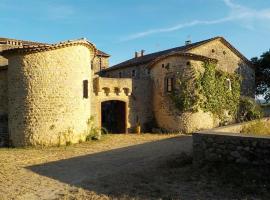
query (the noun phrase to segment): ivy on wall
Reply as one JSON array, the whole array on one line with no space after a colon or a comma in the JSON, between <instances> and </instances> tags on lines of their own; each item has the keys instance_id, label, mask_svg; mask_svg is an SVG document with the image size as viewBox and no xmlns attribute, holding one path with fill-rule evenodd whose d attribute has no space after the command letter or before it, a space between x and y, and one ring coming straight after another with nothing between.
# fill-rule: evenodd
<instances>
[{"instance_id":1,"label":"ivy on wall","mask_svg":"<svg viewBox=\"0 0 270 200\"><path fill-rule=\"evenodd\" d=\"M226 111L228 115L232 116L236 116L238 109L240 97L240 76L237 74L230 74L216 69L216 65L209 63L205 63L203 67L204 67L204 73L200 73L191 66L189 68L185 73L177 74L176 79L176 89L174 93L170 95L173 102L180 112L185 112L187 111L194 112L198 111L199 108L206 112L211 112L217 116L222 120L226 117L224 113Z\"/></svg>"},{"instance_id":2,"label":"ivy on wall","mask_svg":"<svg viewBox=\"0 0 270 200\"><path fill-rule=\"evenodd\" d=\"M230 74L216 69L216 66L213 64L204 64L205 72L198 80L202 86L202 93L205 98L200 107L205 111L209 111L217 115L221 119L225 118L224 111L228 111L228 115L235 117L237 113L239 105L241 85L240 75L236 74Z\"/></svg>"}]
</instances>

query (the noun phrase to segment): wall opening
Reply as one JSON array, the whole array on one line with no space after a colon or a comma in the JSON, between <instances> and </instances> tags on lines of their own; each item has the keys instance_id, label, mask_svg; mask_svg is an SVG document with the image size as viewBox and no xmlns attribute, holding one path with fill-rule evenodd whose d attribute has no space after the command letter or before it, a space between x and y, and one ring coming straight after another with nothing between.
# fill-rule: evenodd
<instances>
[{"instance_id":1,"label":"wall opening","mask_svg":"<svg viewBox=\"0 0 270 200\"><path fill-rule=\"evenodd\" d=\"M126 103L122 101L114 100L109 100L111 101L106 101L101 103L101 109L102 113L101 118L101 126L105 128L111 133L126 133Z\"/></svg>"},{"instance_id":2,"label":"wall opening","mask_svg":"<svg viewBox=\"0 0 270 200\"><path fill-rule=\"evenodd\" d=\"M84 80L83 83L83 98L86 98L87 100L88 96L88 80Z\"/></svg>"}]
</instances>

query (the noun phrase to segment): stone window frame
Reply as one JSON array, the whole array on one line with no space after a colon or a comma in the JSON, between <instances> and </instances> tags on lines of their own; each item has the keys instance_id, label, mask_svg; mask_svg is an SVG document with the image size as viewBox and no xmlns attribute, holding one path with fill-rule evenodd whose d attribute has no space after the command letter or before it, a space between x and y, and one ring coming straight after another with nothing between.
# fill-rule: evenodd
<instances>
[{"instance_id":1,"label":"stone window frame","mask_svg":"<svg viewBox=\"0 0 270 200\"><path fill-rule=\"evenodd\" d=\"M165 92L168 93L172 93L175 89L175 76L171 74L169 76L168 74L165 78L164 83Z\"/></svg>"}]
</instances>

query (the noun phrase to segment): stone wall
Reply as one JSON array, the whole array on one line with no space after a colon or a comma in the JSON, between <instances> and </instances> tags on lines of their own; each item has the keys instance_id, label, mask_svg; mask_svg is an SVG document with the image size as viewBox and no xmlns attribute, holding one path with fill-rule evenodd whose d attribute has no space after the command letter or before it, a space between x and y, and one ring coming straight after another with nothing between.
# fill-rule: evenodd
<instances>
[{"instance_id":1,"label":"stone wall","mask_svg":"<svg viewBox=\"0 0 270 200\"><path fill-rule=\"evenodd\" d=\"M69 142L74 143L80 140L84 140L87 128L87 122L90 117L90 108L91 92L87 99L83 94L85 82L89 85L88 89L92 87L90 62L94 55L94 49L90 51L88 47L78 44L79 45L66 46L51 50L43 51L32 53L26 53L11 55L9 57L8 82L9 110L9 128L10 138L14 146L41 145L60 145Z\"/></svg>"},{"instance_id":2,"label":"stone wall","mask_svg":"<svg viewBox=\"0 0 270 200\"><path fill-rule=\"evenodd\" d=\"M153 81L153 110L155 118L157 122L158 126L171 132L178 131L189 133L197 130L202 129L213 128L216 124L213 116L211 113L207 113L200 111L194 113L190 112L180 113L176 108L170 97L171 93L166 91L166 77L172 77L176 78L175 74L187 74L187 76L190 76L189 71L190 73L191 66L198 72L203 72L204 70L202 61L191 60L190 58L179 56L173 56L162 60L158 62L152 67L151 72L151 77Z\"/></svg>"},{"instance_id":3,"label":"stone wall","mask_svg":"<svg viewBox=\"0 0 270 200\"><path fill-rule=\"evenodd\" d=\"M132 90L132 83L131 79L122 79L108 78L100 77L96 76L93 80L93 85L91 104L91 110L92 110L91 114L94 118L96 127L100 127L102 126L101 121L101 103L107 101L115 100L125 102L126 104L126 126L128 130L131 126L129 118L131 117L130 110L130 97Z\"/></svg>"},{"instance_id":4,"label":"stone wall","mask_svg":"<svg viewBox=\"0 0 270 200\"><path fill-rule=\"evenodd\" d=\"M142 79L133 79L133 86L131 98L131 110L133 117L129 119L131 120L132 127L133 127L137 126L135 125L140 123L142 132L149 132L154 127L150 127L152 126L154 122L153 109L153 95L152 97L153 91L152 92L153 86L152 81L153 80L144 78Z\"/></svg>"},{"instance_id":5,"label":"stone wall","mask_svg":"<svg viewBox=\"0 0 270 200\"><path fill-rule=\"evenodd\" d=\"M8 144L8 85L7 78L8 80L7 73L7 67L4 67L0 68L0 146L3 146Z\"/></svg>"},{"instance_id":6,"label":"stone wall","mask_svg":"<svg viewBox=\"0 0 270 200\"><path fill-rule=\"evenodd\" d=\"M0 116L3 115L7 115L8 113L8 79L7 74L8 72L7 67L3 68L4 67L0 68Z\"/></svg>"},{"instance_id":7,"label":"stone wall","mask_svg":"<svg viewBox=\"0 0 270 200\"><path fill-rule=\"evenodd\" d=\"M153 84L152 80L150 76L150 70L147 65L142 64L138 66L132 66L125 68L118 69L106 71L102 72L102 76L107 77L122 79L128 79L132 80L132 92L129 99L129 111L130 113L128 119L129 129L130 133L134 131L134 127L139 123L143 132L151 131L149 125L154 121L152 101L153 103Z\"/></svg>"},{"instance_id":8,"label":"stone wall","mask_svg":"<svg viewBox=\"0 0 270 200\"><path fill-rule=\"evenodd\" d=\"M2 44L0 42L0 55L3 50L10 49L15 47L19 47L14 45ZM3 57L1 54L0 56L0 67L3 66L9 65L8 64L8 59Z\"/></svg>"},{"instance_id":9,"label":"stone wall","mask_svg":"<svg viewBox=\"0 0 270 200\"><path fill-rule=\"evenodd\" d=\"M134 66L130 66L125 68L121 68L102 72L102 76L110 77L115 78L124 78L141 79L150 78L150 71L147 65L141 64L142 65Z\"/></svg>"},{"instance_id":10,"label":"stone wall","mask_svg":"<svg viewBox=\"0 0 270 200\"><path fill-rule=\"evenodd\" d=\"M95 120L95 124L99 127L101 127L101 103L107 101L116 100L121 101L126 103L126 124L128 132L134 132L135 125L140 124L142 127L142 131L146 130L147 123L148 123L152 120L152 116L151 95L151 91L152 87L150 79L141 79L119 78L95 77L93 81L93 93L91 102L92 114Z\"/></svg>"},{"instance_id":11,"label":"stone wall","mask_svg":"<svg viewBox=\"0 0 270 200\"><path fill-rule=\"evenodd\" d=\"M239 124L234 127L233 125L228 127L199 132L193 134L193 153L194 165L198 167L209 162L234 163L250 164L257 165L270 165L270 136L265 136L245 135L237 133L229 132L224 132L229 130L238 131L245 123L243 124ZM223 132L216 132L218 131L225 131Z\"/></svg>"},{"instance_id":12,"label":"stone wall","mask_svg":"<svg viewBox=\"0 0 270 200\"><path fill-rule=\"evenodd\" d=\"M229 73L233 73L235 72L241 74L242 78L242 95L250 96L254 97L255 93L255 72L253 68L245 61L238 56L231 50L220 40L215 40L210 42L190 50L189 52L192 53L205 56L219 60L218 61L217 68L221 70Z\"/></svg>"},{"instance_id":13,"label":"stone wall","mask_svg":"<svg viewBox=\"0 0 270 200\"><path fill-rule=\"evenodd\" d=\"M99 72L100 71L109 67L109 57L97 56L96 56L93 61L92 70L92 71L94 74Z\"/></svg>"}]
</instances>

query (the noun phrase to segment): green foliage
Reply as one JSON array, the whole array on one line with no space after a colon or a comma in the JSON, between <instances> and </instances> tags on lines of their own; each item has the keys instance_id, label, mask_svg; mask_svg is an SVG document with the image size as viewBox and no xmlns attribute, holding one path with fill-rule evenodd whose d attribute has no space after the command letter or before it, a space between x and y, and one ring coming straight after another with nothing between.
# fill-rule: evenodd
<instances>
[{"instance_id":1,"label":"green foliage","mask_svg":"<svg viewBox=\"0 0 270 200\"><path fill-rule=\"evenodd\" d=\"M178 73L176 79L176 88L175 90L170 96L176 107L179 111L183 112L187 111L196 112L198 109L200 101L200 96L199 91L201 90L200 87L201 87L198 81L196 81L198 75L197 75L195 70L191 67L190 69L185 71L185 73Z\"/></svg>"},{"instance_id":2,"label":"green foliage","mask_svg":"<svg viewBox=\"0 0 270 200\"><path fill-rule=\"evenodd\" d=\"M255 67L256 83L257 88L256 89L256 93L259 95L263 95L265 99L269 102L270 102L270 61L270 50L268 50L268 51L264 53L258 58L256 57L251 59L252 62Z\"/></svg>"},{"instance_id":3,"label":"green foliage","mask_svg":"<svg viewBox=\"0 0 270 200\"><path fill-rule=\"evenodd\" d=\"M107 135L109 133L107 129L103 127L101 127L101 135Z\"/></svg>"},{"instance_id":4,"label":"green foliage","mask_svg":"<svg viewBox=\"0 0 270 200\"><path fill-rule=\"evenodd\" d=\"M105 128L104 127L100 128L96 127L94 124L94 117L92 116L88 119L87 124L87 128L88 126L87 132L86 141L95 140L99 140L101 139L101 135L108 134L108 130Z\"/></svg>"},{"instance_id":5,"label":"green foliage","mask_svg":"<svg viewBox=\"0 0 270 200\"><path fill-rule=\"evenodd\" d=\"M183 112L187 111L196 112L200 108L206 112L211 112L216 115L221 119L223 119L227 116L224 114L226 110L230 116L236 116L238 108L240 95L240 79L239 75L235 74L231 74L221 71L217 70L215 64L206 63L204 66L205 71L201 74L196 73L195 69L191 66L189 71L186 74L177 76L177 86L179 89L174 92L171 96L171 98L179 111ZM230 90L229 82L230 82L231 88Z\"/></svg>"},{"instance_id":6,"label":"green foliage","mask_svg":"<svg viewBox=\"0 0 270 200\"><path fill-rule=\"evenodd\" d=\"M201 83L202 89L201 93L202 93L204 97L204 101L202 101L201 108L205 111L209 111L217 115L220 119L224 119L224 112L228 110L228 114L232 116L236 116L238 108L240 96L240 79L239 75L235 74L231 74L218 70L216 70L216 66L212 64L205 64L204 66L205 70L204 74L200 78L198 81ZM229 80L232 88L230 90L229 86Z\"/></svg>"},{"instance_id":7,"label":"green foliage","mask_svg":"<svg viewBox=\"0 0 270 200\"><path fill-rule=\"evenodd\" d=\"M270 135L270 122L268 121L257 120L254 122L244 126L241 131L241 133L247 134L262 135Z\"/></svg>"},{"instance_id":8,"label":"green foliage","mask_svg":"<svg viewBox=\"0 0 270 200\"><path fill-rule=\"evenodd\" d=\"M261 108L255 101L254 99L247 97L241 97L240 100L238 116L238 121L242 122L243 121L247 121L261 118L263 115Z\"/></svg>"}]
</instances>

